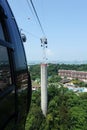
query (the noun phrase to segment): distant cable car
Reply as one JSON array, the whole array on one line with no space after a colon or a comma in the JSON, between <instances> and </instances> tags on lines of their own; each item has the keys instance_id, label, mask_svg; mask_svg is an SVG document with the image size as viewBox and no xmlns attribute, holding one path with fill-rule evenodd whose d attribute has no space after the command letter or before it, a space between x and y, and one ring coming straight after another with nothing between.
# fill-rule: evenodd
<instances>
[{"instance_id":1,"label":"distant cable car","mask_svg":"<svg viewBox=\"0 0 87 130\"><path fill-rule=\"evenodd\" d=\"M30 74L29 74L27 65L26 58L22 41L26 41L26 38L23 34L22 38L21 38L19 30L16 23L15 19L9 6L7 0L0 0L0 130L24 130L25 126L25 123L30 104L31 98L31 83Z\"/></svg>"}]
</instances>

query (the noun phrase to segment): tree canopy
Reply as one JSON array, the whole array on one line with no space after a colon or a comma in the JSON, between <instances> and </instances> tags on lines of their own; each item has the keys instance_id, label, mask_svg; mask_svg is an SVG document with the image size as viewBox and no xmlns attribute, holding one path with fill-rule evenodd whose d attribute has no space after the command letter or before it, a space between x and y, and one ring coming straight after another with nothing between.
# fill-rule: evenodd
<instances>
[{"instance_id":1,"label":"tree canopy","mask_svg":"<svg viewBox=\"0 0 87 130\"><path fill-rule=\"evenodd\" d=\"M87 71L87 64L75 65L74 63L73 65L67 64L48 64L47 68L48 72L48 77L51 76L57 75L58 74L58 70L60 69L71 70L83 71ZM37 79L35 78L40 78L40 64L36 64L38 65L30 65L30 71L32 79L33 80Z\"/></svg>"},{"instance_id":2,"label":"tree canopy","mask_svg":"<svg viewBox=\"0 0 87 130\"><path fill-rule=\"evenodd\" d=\"M40 96L40 90L36 91L33 92L32 96L32 100L31 109L28 116L26 123L26 130L87 130L87 93L82 93L78 95L77 95L73 92L62 86L61 87L53 85L50 85L48 88L48 110L46 118L43 115L40 106L40 101L41 103Z\"/></svg>"}]
</instances>

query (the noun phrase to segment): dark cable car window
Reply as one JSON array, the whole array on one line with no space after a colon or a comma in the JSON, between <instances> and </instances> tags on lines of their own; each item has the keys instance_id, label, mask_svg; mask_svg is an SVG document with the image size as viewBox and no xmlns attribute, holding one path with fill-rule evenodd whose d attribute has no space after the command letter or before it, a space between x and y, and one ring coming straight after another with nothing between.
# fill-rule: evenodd
<instances>
[{"instance_id":1,"label":"dark cable car window","mask_svg":"<svg viewBox=\"0 0 87 130\"><path fill-rule=\"evenodd\" d=\"M2 26L0 21L0 39L4 40L4 36Z\"/></svg>"},{"instance_id":2,"label":"dark cable car window","mask_svg":"<svg viewBox=\"0 0 87 130\"><path fill-rule=\"evenodd\" d=\"M12 50L13 50L9 41L10 41L9 37L9 33L7 29L5 18L3 16L1 17L0 18L0 130L4 130L4 129L8 130L9 129L13 129L15 124L16 114L15 114L16 112L15 105L16 107L15 98L16 100L15 95L15 86L13 80L13 69L12 62L13 64L12 59Z\"/></svg>"},{"instance_id":3,"label":"dark cable car window","mask_svg":"<svg viewBox=\"0 0 87 130\"><path fill-rule=\"evenodd\" d=\"M0 92L4 91L8 86L12 84L11 78L10 67L9 61L7 48L3 46L0 45ZM1 21L0 24L0 39L4 40L5 42L5 38L2 26Z\"/></svg>"},{"instance_id":4,"label":"dark cable car window","mask_svg":"<svg viewBox=\"0 0 87 130\"><path fill-rule=\"evenodd\" d=\"M24 129L25 125L25 121L29 107L30 103L29 104L30 100L29 93L30 95L29 89L31 88L29 88L31 84L29 84L29 77L27 69L25 56L24 51L24 49L22 45L21 39L20 39L18 30L14 21L11 24L9 20L9 16L6 20L4 16L0 17L0 130L3 130L5 127L5 130L11 130L15 129L14 126L17 127L19 128L17 129ZM14 31L9 29L14 29ZM21 126L18 125L21 124ZM10 9L8 12L9 13ZM15 34L15 38L14 36ZM15 47L15 51L14 49Z\"/></svg>"},{"instance_id":5,"label":"dark cable car window","mask_svg":"<svg viewBox=\"0 0 87 130\"><path fill-rule=\"evenodd\" d=\"M8 56L7 49L6 47L0 46L0 90L1 92L7 88L8 86L12 84L11 79L10 67L9 62Z\"/></svg>"}]
</instances>

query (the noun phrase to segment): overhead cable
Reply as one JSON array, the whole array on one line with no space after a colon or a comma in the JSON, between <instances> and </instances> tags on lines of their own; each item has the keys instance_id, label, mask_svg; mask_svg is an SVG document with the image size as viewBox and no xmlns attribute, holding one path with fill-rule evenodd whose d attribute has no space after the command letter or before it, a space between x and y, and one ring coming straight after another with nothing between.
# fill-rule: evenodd
<instances>
[{"instance_id":1,"label":"overhead cable","mask_svg":"<svg viewBox=\"0 0 87 130\"><path fill-rule=\"evenodd\" d=\"M38 15L33 3L32 0L30 0L32 6L35 14L37 18L39 24L42 32L43 34L44 36L45 34L45 33L42 26ZM29 2L29 1L28 0L28 2Z\"/></svg>"},{"instance_id":2,"label":"overhead cable","mask_svg":"<svg viewBox=\"0 0 87 130\"><path fill-rule=\"evenodd\" d=\"M38 39L40 37L36 35L35 34L31 33L30 32L26 30L21 28L20 30L21 30L32 36L33 36L33 37Z\"/></svg>"},{"instance_id":3,"label":"overhead cable","mask_svg":"<svg viewBox=\"0 0 87 130\"><path fill-rule=\"evenodd\" d=\"M34 13L32 9L28 0L26 0L29 8L30 8L31 11L34 17Z\"/></svg>"}]
</instances>

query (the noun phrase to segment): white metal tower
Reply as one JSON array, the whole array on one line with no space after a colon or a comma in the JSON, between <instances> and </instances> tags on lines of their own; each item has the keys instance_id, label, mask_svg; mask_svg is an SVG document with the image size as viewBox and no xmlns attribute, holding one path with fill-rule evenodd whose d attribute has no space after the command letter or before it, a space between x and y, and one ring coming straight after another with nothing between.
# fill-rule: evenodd
<instances>
[{"instance_id":1,"label":"white metal tower","mask_svg":"<svg viewBox=\"0 0 87 130\"><path fill-rule=\"evenodd\" d=\"M41 108L44 116L46 116L47 110L47 64L41 64Z\"/></svg>"},{"instance_id":2,"label":"white metal tower","mask_svg":"<svg viewBox=\"0 0 87 130\"><path fill-rule=\"evenodd\" d=\"M43 47L43 63L41 65L41 108L44 116L46 116L47 110L47 68L46 59L47 61L46 54L46 50L45 50L47 47L47 40L48 39L44 38L42 39L41 40L41 47Z\"/></svg>"}]
</instances>

